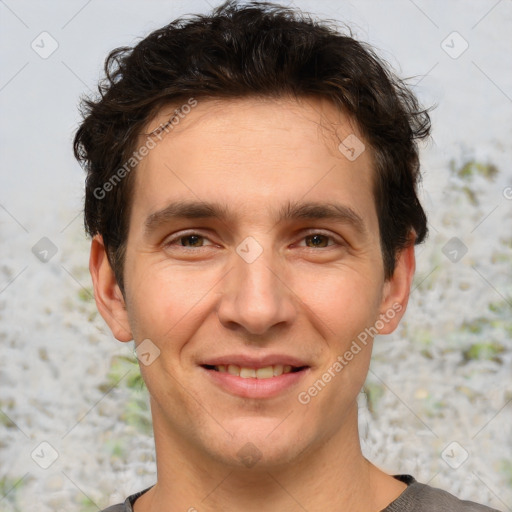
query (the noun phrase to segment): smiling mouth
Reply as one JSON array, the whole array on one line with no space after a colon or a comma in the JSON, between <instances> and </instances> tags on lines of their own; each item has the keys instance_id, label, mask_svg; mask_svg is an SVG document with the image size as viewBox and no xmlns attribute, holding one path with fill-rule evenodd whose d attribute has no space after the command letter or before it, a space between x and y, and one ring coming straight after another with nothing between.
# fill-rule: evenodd
<instances>
[{"instance_id":1,"label":"smiling mouth","mask_svg":"<svg viewBox=\"0 0 512 512\"><path fill-rule=\"evenodd\" d=\"M290 373L296 373L304 370L308 368L308 366L295 367L290 365L273 365L259 368L241 367L240 366L231 364L227 365L208 365L206 364L201 366L208 370L222 373L226 373L246 379L268 379Z\"/></svg>"}]
</instances>

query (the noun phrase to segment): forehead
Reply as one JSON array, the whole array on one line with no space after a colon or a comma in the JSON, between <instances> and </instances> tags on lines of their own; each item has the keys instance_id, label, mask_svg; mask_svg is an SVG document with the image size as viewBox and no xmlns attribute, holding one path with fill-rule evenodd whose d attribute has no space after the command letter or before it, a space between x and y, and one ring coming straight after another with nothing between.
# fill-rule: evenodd
<instances>
[{"instance_id":1,"label":"forehead","mask_svg":"<svg viewBox=\"0 0 512 512\"><path fill-rule=\"evenodd\" d=\"M171 105L161 108L145 127L144 134L160 133L159 140L163 137L175 140L188 138L187 144L191 144L191 138L200 133L205 142L213 135L216 139L226 135L240 143L244 140L251 142L244 135L252 133L257 135L260 143L266 134L268 139L277 142L274 136L278 133L288 139L287 147L291 147L297 138L304 136L309 138L311 147L323 141L323 149L330 151L333 156L339 157L339 143L351 134L362 138L355 122L342 112L329 99L317 97L297 97L299 98L254 96L255 97L221 99L199 98L185 98ZM240 146L240 150L247 149Z\"/></svg>"},{"instance_id":2,"label":"forehead","mask_svg":"<svg viewBox=\"0 0 512 512\"><path fill-rule=\"evenodd\" d=\"M372 184L372 164L370 150L360 150L364 143L355 125L329 101L315 98L293 99L248 98L240 99L203 100L199 98L192 108L182 106L194 104L189 101L163 108L148 124L145 133L159 133L156 144L137 167L134 205L139 213L149 215L173 201L182 201L187 198L199 202L217 202L231 205L231 210L248 213L254 221L255 206L266 206L269 212L275 212L284 205L303 199L309 202L345 204L363 218L374 215ZM346 145L355 141L361 145L355 149L362 152L353 158Z\"/></svg>"}]
</instances>

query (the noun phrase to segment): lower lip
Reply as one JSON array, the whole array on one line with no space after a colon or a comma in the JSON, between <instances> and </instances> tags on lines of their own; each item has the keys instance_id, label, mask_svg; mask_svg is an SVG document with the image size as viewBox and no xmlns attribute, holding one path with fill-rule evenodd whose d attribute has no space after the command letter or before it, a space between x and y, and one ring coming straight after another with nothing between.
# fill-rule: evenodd
<instances>
[{"instance_id":1,"label":"lower lip","mask_svg":"<svg viewBox=\"0 0 512 512\"><path fill-rule=\"evenodd\" d=\"M201 367L213 382L228 392L235 395L246 398L271 398L295 386L309 372L309 368L300 371L288 373L266 379L248 378L244 378L224 372L219 372Z\"/></svg>"}]
</instances>

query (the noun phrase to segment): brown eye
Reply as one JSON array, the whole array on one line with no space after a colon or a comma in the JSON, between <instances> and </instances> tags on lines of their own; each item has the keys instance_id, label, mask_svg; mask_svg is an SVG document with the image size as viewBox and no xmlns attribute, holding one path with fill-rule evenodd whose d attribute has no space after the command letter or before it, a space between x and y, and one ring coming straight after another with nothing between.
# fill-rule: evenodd
<instances>
[{"instance_id":1,"label":"brown eye","mask_svg":"<svg viewBox=\"0 0 512 512\"><path fill-rule=\"evenodd\" d=\"M314 235L309 235L305 237L305 240L310 242L306 242L306 243L308 247L319 247L321 248L326 247L330 244L328 244L329 236L322 234L312 234Z\"/></svg>"},{"instance_id":2,"label":"brown eye","mask_svg":"<svg viewBox=\"0 0 512 512\"><path fill-rule=\"evenodd\" d=\"M204 238L200 235L187 235L179 238L179 242L180 241L182 246L193 247L199 247L203 245L203 244L199 242L202 242Z\"/></svg>"},{"instance_id":3,"label":"brown eye","mask_svg":"<svg viewBox=\"0 0 512 512\"><path fill-rule=\"evenodd\" d=\"M188 233L182 233L172 237L167 240L163 245L168 248L174 247L193 248L200 248L207 247L213 244L205 242L209 240L207 237L195 232L190 232Z\"/></svg>"}]
</instances>

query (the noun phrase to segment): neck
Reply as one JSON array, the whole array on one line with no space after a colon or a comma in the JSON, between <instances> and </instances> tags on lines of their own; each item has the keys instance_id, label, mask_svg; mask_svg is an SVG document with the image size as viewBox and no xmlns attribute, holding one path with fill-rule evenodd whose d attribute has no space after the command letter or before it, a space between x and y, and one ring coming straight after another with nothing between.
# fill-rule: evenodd
<instances>
[{"instance_id":1,"label":"neck","mask_svg":"<svg viewBox=\"0 0 512 512\"><path fill-rule=\"evenodd\" d=\"M284 512L338 510L350 510L354 512L377 512L383 509L401 493L406 486L381 471L364 458L361 452L357 424L357 407L355 403L347 416L346 426L330 438L319 440L316 445L310 447L294 460L281 465L265 465L259 463L250 468L234 464L229 466L207 457L165 428L163 422L154 422L158 482L153 488L138 499L133 512L173 512L177 510L206 512L225 511L269 512L279 510ZM152 414L155 420L159 415Z\"/></svg>"}]
</instances>

